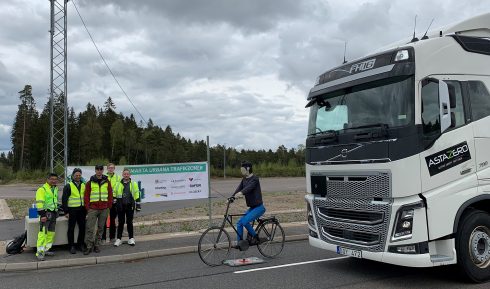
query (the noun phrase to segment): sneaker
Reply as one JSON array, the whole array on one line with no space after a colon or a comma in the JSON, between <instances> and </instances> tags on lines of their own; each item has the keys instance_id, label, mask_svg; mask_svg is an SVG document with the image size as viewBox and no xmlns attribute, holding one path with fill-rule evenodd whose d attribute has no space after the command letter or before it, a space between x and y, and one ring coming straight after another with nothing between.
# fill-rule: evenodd
<instances>
[{"instance_id":1,"label":"sneaker","mask_svg":"<svg viewBox=\"0 0 490 289\"><path fill-rule=\"evenodd\" d=\"M76 254L76 247L75 246L71 246L70 251L71 254Z\"/></svg>"},{"instance_id":2,"label":"sneaker","mask_svg":"<svg viewBox=\"0 0 490 289\"><path fill-rule=\"evenodd\" d=\"M55 256L55 253L51 251L47 250L49 251L45 251L44 254L46 256L51 256L49 257L54 256Z\"/></svg>"},{"instance_id":3,"label":"sneaker","mask_svg":"<svg viewBox=\"0 0 490 289\"><path fill-rule=\"evenodd\" d=\"M114 243L117 239L115 238L111 238L110 241L110 243Z\"/></svg>"},{"instance_id":4,"label":"sneaker","mask_svg":"<svg viewBox=\"0 0 490 289\"><path fill-rule=\"evenodd\" d=\"M135 239L134 238L130 238L128 241L128 245L134 246L135 244Z\"/></svg>"},{"instance_id":5,"label":"sneaker","mask_svg":"<svg viewBox=\"0 0 490 289\"><path fill-rule=\"evenodd\" d=\"M38 261L43 261L45 260L45 256L44 253L40 253L36 254L36 256Z\"/></svg>"},{"instance_id":6,"label":"sneaker","mask_svg":"<svg viewBox=\"0 0 490 289\"><path fill-rule=\"evenodd\" d=\"M120 246L122 242L121 239L116 239L114 243L115 248L116 247L119 247Z\"/></svg>"},{"instance_id":7,"label":"sneaker","mask_svg":"<svg viewBox=\"0 0 490 289\"><path fill-rule=\"evenodd\" d=\"M93 250L95 253L100 253L100 248L97 246L95 246Z\"/></svg>"},{"instance_id":8,"label":"sneaker","mask_svg":"<svg viewBox=\"0 0 490 289\"><path fill-rule=\"evenodd\" d=\"M260 242L258 237L257 235L253 237L252 237L249 242L250 247L251 246L258 245Z\"/></svg>"},{"instance_id":9,"label":"sneaker","mask_svg":"<svg viewBox=\"0 0 490 289\"><path fill-rule=\"evenodd\" d=\"M86 247L83 252L84 255L89 255L92 249L87 247Z\"/></svg>"}]
</instances>

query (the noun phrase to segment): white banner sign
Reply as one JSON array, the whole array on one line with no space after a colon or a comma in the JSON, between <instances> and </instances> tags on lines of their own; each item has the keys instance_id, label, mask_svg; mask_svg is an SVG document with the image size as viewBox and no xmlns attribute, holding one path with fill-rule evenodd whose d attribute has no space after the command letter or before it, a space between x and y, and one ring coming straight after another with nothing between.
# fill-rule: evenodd
<instances>
[{"instance_id":1,"label":"white banner sign","mask_svg":"<svg viewBox=\"0 0 490 289\"><path fill-rule=\"evenodd\" d=\"M138 182L142 196L142 202L153 202L192 199L207 198L209 194L208 181L208 170L206 162L199 162L195 163L164 164L160 165L139 165L117 166L115 170L116 174L121 175L124 168L129 168L132 180ZM82 175L86 182L95 174L95 166L82 166ZM68 175L72 172L75 167L68 167ZM104 172L107 173L106 166Z\"/></svg>"}]
</instances>

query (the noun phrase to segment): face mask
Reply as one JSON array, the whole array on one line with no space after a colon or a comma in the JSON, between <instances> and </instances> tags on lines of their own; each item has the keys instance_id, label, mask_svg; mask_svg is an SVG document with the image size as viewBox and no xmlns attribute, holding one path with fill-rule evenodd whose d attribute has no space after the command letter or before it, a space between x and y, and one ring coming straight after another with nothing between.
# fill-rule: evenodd
<instances>
[{"instance_id":1,"label":"face mask","mask_svg":"<svg viewBox=\"0 0 490 289\"><path fill-rule=\"evenodd\" d=\"M241 167L240 170L241 170L241 174L244 176L247 176L248 175L248 171L245 167Z\"/></svg>"}]
</instances>

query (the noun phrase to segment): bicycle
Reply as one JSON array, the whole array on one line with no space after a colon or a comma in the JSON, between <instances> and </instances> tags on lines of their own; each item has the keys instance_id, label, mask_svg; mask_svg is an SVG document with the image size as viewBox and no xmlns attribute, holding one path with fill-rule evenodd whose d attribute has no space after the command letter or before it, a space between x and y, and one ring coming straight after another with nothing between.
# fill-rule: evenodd
<instances>
[{"instance_id":1,"label":"bicycle","mask_svg":"<svg viewBox=\"0 0 490 289\"><path fill-rule=\"evenodd\" d=\"M210 266L215 266L222 265L228 256L232 248L230 234L224 229L227 222L238 235L237 230L233 222L233 217L243 216L245 214L229 214L230 205L234 202L235 197L233 196L227 199L227 208L222 222L220 226L212 226L205 230L198 241L198 251L200 259L206 264ZM265 218L260 218L253 222L252 227L257 222L255 229L257 233L259 241L257 244L251 243L252 239L248 233L247 239L239 242L240 251L246 251L251 246L256 246L261 255L267 258L273 258L279 255L283 249L285 241L285 233L278 220L273 216Z\"/></svg>"}]
</instances>

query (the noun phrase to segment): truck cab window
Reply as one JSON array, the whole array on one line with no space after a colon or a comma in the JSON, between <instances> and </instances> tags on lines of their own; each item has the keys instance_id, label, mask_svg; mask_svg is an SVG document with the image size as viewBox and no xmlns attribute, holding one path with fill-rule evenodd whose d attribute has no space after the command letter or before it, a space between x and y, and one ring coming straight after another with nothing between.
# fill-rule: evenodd
<instances>
[{"instance_id":1,"label":"truck cab window","mask_svg":"<svg viewBox=\"0 0 490 289\"><path fill-rule=\"evenodd\" d=\"M472 119L475 121L485 117L490 114L490 95L486 87L483 82L479 81L468 81L468 88L470 99L472 115Z\"/></svg>"},{"instance_id":2,"label":"truck cab window","mask_svg":"<svg viewBox=\"0 0 490 289\"><path fill-rule=\"evenodd\" d=\"M439 97L438 82L424 80L422 83L421 100L422 98L422 116L423 134L429 134L437 133L440 131L439 104Z\"/></svg>"},{"instance_id":3,"label":"truck cab window","mask_svg":"<svg viewBox=\"0 0 490 289\"><path fill-rule=\"evenodd\" d=\"M456 107L455 108L451 108L451 112L453 112L455 116L455 128L461 126L465 124L465 117L463 99L462 90L461 85L459 81L445 81L448 85L451 90L451 86L452 87L455 94L456 103Z\"/></svg>"}]
</instances>

